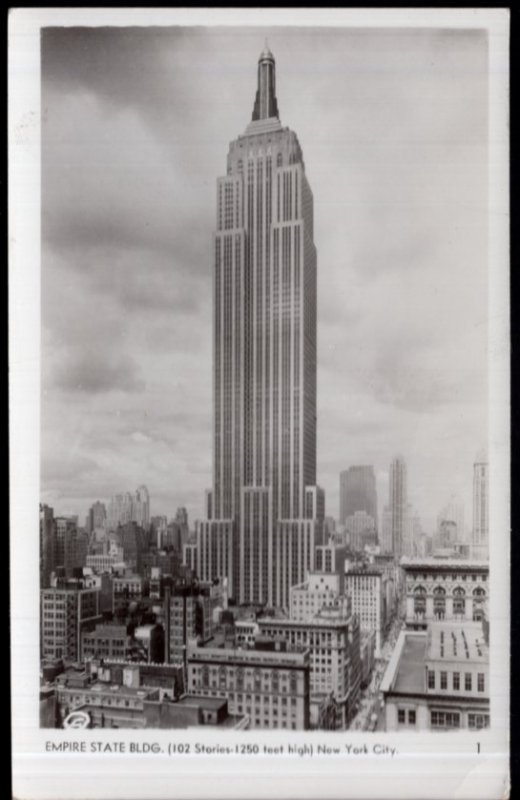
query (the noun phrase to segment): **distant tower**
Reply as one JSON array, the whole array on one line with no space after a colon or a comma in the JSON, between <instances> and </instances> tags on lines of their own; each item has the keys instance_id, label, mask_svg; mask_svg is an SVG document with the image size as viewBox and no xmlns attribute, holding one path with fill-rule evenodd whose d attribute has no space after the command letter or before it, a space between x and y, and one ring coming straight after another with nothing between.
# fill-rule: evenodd
<instances>
[{"instance_id":1,"label":"distant tower","mask_svg":"<svg viewBox=\"0 0 520 800\"><path fill-rule=\"evenodd\" d=\"M488 459L485 451L481 451L478 455L474 464L473 475L473 520L472 543L472 556L476 558L488 559L489 555L489 493L488 470Z\"/></svg>"},{"instance_id":2,"label":"distant tower","mask_svg":"<svg viewBox=\"0 0 520 800\"><path fill-rule=\"evenodd\" d=\"M362 511L372 518L375 530L378 530L377 517L377 502L376 481L373 466L352 466L340 473L340 523L345 524L348 518Z\"/></svg>"},{"instance_id":3,"label":"distant tower","mask_svg":"<svg viewBox=\"0 0 520 800\"><path fill-rule=\"evenodd\" d=\"M267 44L258 61L258 83L252 118L244 133L230 143L226 174L217 181L217 222L214 240L214 420L213 489L207 499L207 519L197 523L198 573L203 580L227 576L231 593L239 602L264 602L288 608L290 587L305 580L306 572L313 569L315 545L322 542L324 511L324 493L316 484L316 351L317 347L316 250L313 239L313 197L306 175L302 151L295 133L280 123L276 94L275 60Z\"/></svg>"},{"instance_id":4,"label":"distant tower","mask_svg":"<svg viewBox=\"0 0 520 800\"><path fill-rule=\"evenodd\" d=\"M150 525L150 502L149 493L146 486L142 485L135 492L133 503L133 510L132 519L141 527L145 530L148 530Z\"/></svg>"},{"instance_id":5,"label":"distant tower","mask_svg":"<svg viewBox=\"0 0 520 800\"><path fill-rule=\"evenodd\" d=\"M456 530L456 543L461 544L466 541L464 518L464 505L462 500L455 495L451 495L445 507L441 509L437 517L437 534L441 538L441 531L445 531L448 526L450 531Z\"/></svg>"},{"instance_id":6,"label":"distant tower","mask_svg":"<svg viewBox=\"0 0 520 800\"><path fill-rule=\"evenodd\" d=\"M404 553L403 548L405 544L407 536L406 524L409 511L407 497L407 469L403 458L399 456L392 461L390 468L389 493L389 505L391 521L392 550L396 558L400 558Z\"/></svg>"}]
</instances>

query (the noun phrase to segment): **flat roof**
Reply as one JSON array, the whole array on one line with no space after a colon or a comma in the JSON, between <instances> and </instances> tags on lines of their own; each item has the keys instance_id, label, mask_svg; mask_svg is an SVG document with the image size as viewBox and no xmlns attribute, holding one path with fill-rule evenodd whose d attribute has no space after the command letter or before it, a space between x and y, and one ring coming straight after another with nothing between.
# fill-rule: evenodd
<instances>
[{"instance_id":1,"label":"flat roof","mask_svg":"<svg viewBox=\"0 0 520 800\"><path fill-rule=\"evenodd\" d=\"M482 625L478 623L466 622L447 623L432 623L428 628L428 640L426 656L427 660L472 661L487 662L489 658L489 649L484 640Z\"/></svg>"},{"instance_id":2,"label":"flat roof","mask_svg":"<svg viewBox=\"0 0 520 800\"><path fill-rule=\"evenodd\" d=\"M193 695L185 695L171 705L180 705L199 708L203 708L215 710L218 710L227 704L227 698L221 698Z\"/></svg>"},{"instance_id":3,"label":"flat roof","mask_svg":"<svg viewBox=\"0 0 520 800\"><path fill-rule=\"evenodd\" d=\"M489 562L477 560L446 558L429 558L425 559L421 558L402 557L400 561L400 566L406 570L452 569L461 571L482 570L489 571Z\"/></svg>"},{"instance_id":4,"label":"flat roof","mask_svg":"<svg viewBox=\"0 0 520 800\"><path fill-rule=\"evenodd\" d=\"M258 619L259 627L277 626L281 627L314 629L319 628L334 628L343 627L350 624L352 620L352 614L345 616L337 616L335 619L322 616L320 612L307 621L300 621L286 618L262 617ZM332 611L339 611L333 606Z\"/></svg>"},{"instance_id":5,"label":"flat roof","mask_svg":"<svg viewBox=\"0 0 520 800\"><path fill-rule=\"evenodd\" d=\"M392 689L399 692L425 692L425 657L427 645L426 637L412 634L407 634L405 639Z\"/></svg>"}]
</instances>

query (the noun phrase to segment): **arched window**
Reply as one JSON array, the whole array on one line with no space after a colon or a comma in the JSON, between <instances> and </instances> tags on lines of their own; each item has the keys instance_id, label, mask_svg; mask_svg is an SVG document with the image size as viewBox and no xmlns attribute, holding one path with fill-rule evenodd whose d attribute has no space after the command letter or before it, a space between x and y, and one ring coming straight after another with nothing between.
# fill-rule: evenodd
<instances>
[{"instance_id":1,"label":"arched window","mask_svg":"<svg viewBox=\"0 0 520 800\"><path fill-rule=\"evenodd\" d=\"M465 615L466 605L466 599L465 601L466 594L465 590L461 587L456 587L453 592L453 615Z\"/></svg>"},{"instance_id":2,"label":"arched window","mask_svg":"<svg viewBox=\"0 0 520 800\"><path fill-rule=\"evenodd\" d=\"M282 166L282 164L283 158L281 153L278 153L277 158L277 165L278 167Z\"/></svg>"},{"instance_id":3,"label":"arched window","mask_svg":"<svg viewBox=\"0 0 520 800\"><path fill-rule=\"evenodd\" d=\"M238 161L238 171L241 172L243 171L243 161L244 160L240 159Z\"/></svg>"},{"instance_id":4,"label":"arched window","mask_svg":"<svg viewBox=\"0 0 520 800\"><path fill-rule=\"evenodd\" d=\"M473 590L473 613L472 615L473 621L481 621L484 615L484 606L486 598L486 591L480 587L478 587Z\"/></svg>"},{"instance_id":5,"label":"arched window","mask_svg":"<svg viewBox=\"0 0 520 800\"><path fill-rule=\"evenodd\" d=\"M419 615L424 615L426 611L426 598L427 590L422 586L417 586L414 590L414 614Z\"/></svg>"},{"instance_id":6,"label":"arched window","mask_svg":"<svg viewBox=\"0 0 520 800\"><path fill-rule=\"evenodd\" d=\"M434 615L437 619L444 619L446 610L446 592L444 588L440 586L435 588L433 593L434 597L434 601L433 605Z\"/></svg>"}]
</instances>

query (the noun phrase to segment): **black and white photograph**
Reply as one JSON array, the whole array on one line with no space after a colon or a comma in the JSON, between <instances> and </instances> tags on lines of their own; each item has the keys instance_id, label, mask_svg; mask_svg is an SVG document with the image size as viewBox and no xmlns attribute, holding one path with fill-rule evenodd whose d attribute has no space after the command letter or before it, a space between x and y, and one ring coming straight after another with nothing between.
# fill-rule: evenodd
<instances>
[{"instance_id":1,"label":"black and white photograph","mask_svg":"<svg viewBox=\"0 0 520 800\"><path fill-rule=\"evenodd\" d=\"M227 742L244 742L247 755L310 756L359 745L376 757L397 755L399 741L436 742L446 755L470 735L472 756L491 735L507 729L507 606L493 592L508 581L504 566L509 546L507 463L507 352L500 340L508 323L495 310L507 297L508 260L490 210L507 205L507 189L492 182L497 146L491 55L497 44L486 24L417 24L305 23L278 23L273 13L223 24L200 13L191 22L134 24L132 14L115 24L91 23L86 8L80 20L51 18L39 28L39 208L33 217L40 241L33 301L39 355L31 384L15 408L35 404L38 446L32 449L38 497L16 495L15 507L33 528L20 557L30 560L31 617L38 627L26 659L38 685L29 712L49 750L80 752L121 737L121 753L188 756L190 736L214 736L197 754L237 755ZM505 761L485 761L498 797L507 790ZM25 133L20 123L10 153L21 154ZM24 309L11 303L11 325L21 325ZM153 737L129 750L136 733ZM19 282L13 277L10 291L20 303ZM507 14L499 31L507 42Z\"/></svg>"}]
</instances>

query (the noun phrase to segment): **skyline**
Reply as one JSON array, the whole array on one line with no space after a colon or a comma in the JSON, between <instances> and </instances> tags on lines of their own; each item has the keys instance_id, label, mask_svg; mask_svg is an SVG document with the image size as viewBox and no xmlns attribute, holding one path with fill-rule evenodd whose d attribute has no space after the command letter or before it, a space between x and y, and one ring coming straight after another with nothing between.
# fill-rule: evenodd
<instances>
[{"instance_id":1,"label":"skyline","mask_svg":"<svg viewBox=\"0 0 520 800\"><path fill-rule=\"evenodd\" d=\"M192 520L203 517L202 498L211 476L211 237L215 216L214 176L225 174L224 152L230 138L247 124L264 31L108 30L79 34L69 31L43 36L43 307L42 500L64 513L84 514L93 501L144 483L150 491L152 512L173 514L177 505L187 506ZM485 425L486 254L486 54L484 33L457 31L278 31L265 30L277 61L277 91L282 123L298 131L315 200L316 240L318 251L318 482L326 491L326 514L337 516L339 472L354 464L375 464L380 514L388 498L388 468L393 457L402 452L408 467L410 500L427 526L454 491L462 496L469 517L473 464ZM344 87L331 79L337 68L348 69ZM171 363L178 397L170 402L171 378L165 367ZM163 105L165 99L184 111L182 120ZM114 310L131 317L121 332ZM172 193L175 178L182 183L182 198ZM381 73L374 69L374 47L380 55ZM67 39L65 56L55 39ZM205 137L207 120L211 120L211 140ZM152 267L142 276L143 260ZM233 75L232 87L221 78Z\"/></svg>"}]
</instances>

